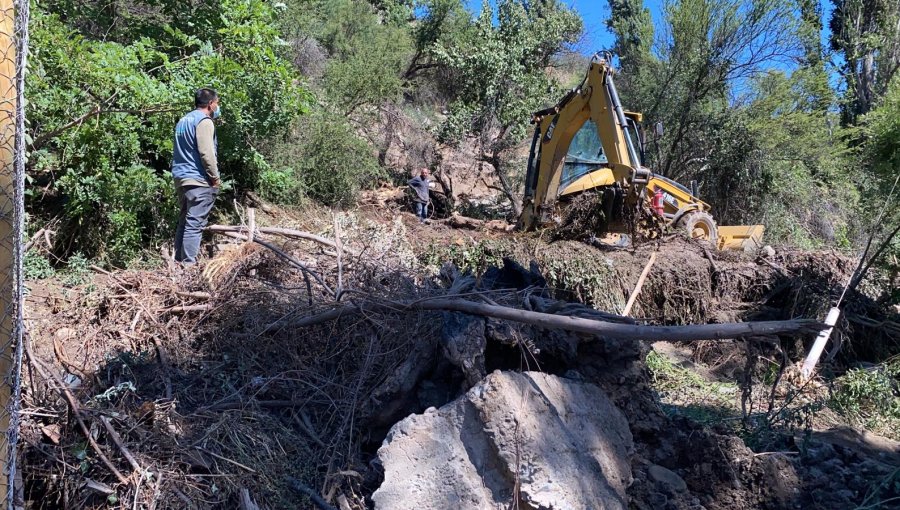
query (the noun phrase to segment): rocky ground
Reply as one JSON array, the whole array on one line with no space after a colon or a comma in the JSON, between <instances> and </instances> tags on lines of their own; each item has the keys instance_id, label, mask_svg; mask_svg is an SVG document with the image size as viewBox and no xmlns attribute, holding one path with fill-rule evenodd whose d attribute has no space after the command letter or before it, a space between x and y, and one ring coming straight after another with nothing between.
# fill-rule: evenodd
<instances>
[{"instance_id":1,"label":"rocky ground","mask_svg":"<svg viewBox=\"0 0 900 510\"><path fill-rule=\"evenodd\" d=\"M806 349L808 336L648 345L442 311L405 311L399 304L450 296L518 308L541 306L564 314L619 313L653 250L658 258L631 315L644 324L689 324L822 316L854 267L853 261L836 252L779 252L770 257L707 253L699 246L677 240L623 250L507 233L484 226L469 231L438 222L424 226L382 207L360 213L260 219L342 241L337 246L267 235L282 253L237 241L224 243L202 269L185 272L169 267L87 274L81 282L59 278L30 282L23 455L24 505L29 508L435 508L878 508L890 508L900 495L900 453L897 443L852 429L834 412L828 421L806 421L828 385L804 386L793 377L793 364ZM862 288L852 294L839 330L844 345L824 368L834 372L900 341L892 330L895 318L878 306L872 289ZM700 382L680 384L672 367L694 373ZM776 393L765 376L774 369L781 374ZM354 312L321 318L338 305ZM632 320L604 314L604 320Z\"/></svg>"}]
</instances>

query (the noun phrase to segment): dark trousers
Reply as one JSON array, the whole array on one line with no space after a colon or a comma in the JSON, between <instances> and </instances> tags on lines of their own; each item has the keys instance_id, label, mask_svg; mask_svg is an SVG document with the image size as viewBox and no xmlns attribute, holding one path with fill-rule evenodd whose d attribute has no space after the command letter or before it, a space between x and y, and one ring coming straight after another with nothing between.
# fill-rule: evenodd
<instances>
[{"instance_id":1,"label":"dark trousers","mask_svg":"<svg viewBox=\"0 0 900 510\"><path fill-rule=\"evenodd\" d=\"M198 256L203 229L206 227L208 218L216 198L218 188L198 186L185 186L177 188L180 207L179 221L175 237L175 261L191 264L195 263Z\"/></svg>"}]
</instances>

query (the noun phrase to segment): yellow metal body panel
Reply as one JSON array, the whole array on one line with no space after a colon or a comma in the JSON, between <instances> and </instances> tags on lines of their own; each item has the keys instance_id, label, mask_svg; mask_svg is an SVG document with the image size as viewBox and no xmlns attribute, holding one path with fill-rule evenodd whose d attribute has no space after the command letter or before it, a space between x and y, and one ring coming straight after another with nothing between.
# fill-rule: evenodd
<instances>
[{"instance_id":1,"label":"yellow metal body panel","mask_svg":"<svg viewBox=\"0 0 900 510\"><path fill-rule=\"evenodd\" d=\"M559 196L563 196L603 186L609 186L615 183L615 176L612 169L608 168L601 168L585 175L574 181L564 188L559 191Z\"/></svg>"},{"instance_id":2,"label":"yellow metal body panel","mask_svg":"<svg viewBox=\"0 0 900 510\"><path fill-rule=\"evenodd\" d=\"M633 170L633 163L628 153L624 132L617 122L611 106L612 102L604 82L611 69L605 61L596 61L591 64L584 84L557 113L534 119L540 126L541 138L539 142L541 157L537 168L538 178L531 203L532 211L523 219L526 227L531 227L529 219L538 217L536 209L552 208L560 195L560 182L564 162L572 139L587 121L594 122L611 172L613 183L618 182L625 186ZM604 176L603 181L608 182L608 178Z\"/></svg>"},{"instance_id":3,"label":"yellow metal body panel","mask_svg":"<svg viewBox=\"0 0 900 510\"><path fill-rule=\"evenodd\" d=\"M735 250L754 251L762 247L762 238L765 230L763 225L751 225L747 226L718 226L718 250Z\"/></svg>"},{"instance_id":4,"label":"yellow metal body panel","mask_svg":"<svg viewBox=\"0 0 900 510\"><path fill-rule=\"evenodd\" d=\"M708 204L701 201L694 197L685 189L673 181L654 175L649 181L647 185L649 198L659 189L663 192L664 208L664 213L676 215L680 210L698 210L709 211L712 207Z\"/></svg>"}]
</instances>

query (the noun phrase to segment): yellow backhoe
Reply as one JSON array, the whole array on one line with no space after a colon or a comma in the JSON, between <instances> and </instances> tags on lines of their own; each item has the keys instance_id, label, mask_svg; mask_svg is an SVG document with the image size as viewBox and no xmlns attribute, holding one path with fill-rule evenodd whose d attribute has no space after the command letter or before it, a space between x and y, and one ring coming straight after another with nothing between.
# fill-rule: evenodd
<instances>
[{"instance_id":1,"label":"yellow backhoe","mask_svg":"<svg viewBox=\"0 0 900 510\"><path fill-rule=\"evenodd\" d=\"M613 80L614 71L608 61L595 55L581 85L571 91L554 106L533 114L532 123L536 126L529 156L522 213L519 219L519 227L528 230L561 223L566 203L579 194L591 190L599 195L605 233L628 234L626 211L650 211L667 224L682 231L691 238L702 240L719 249L755 250L760 247L764 230L763 225L743 226L717 226L710 212L711 206L698 198L696 189L692 190L643 166L644 139L641 123L643 114L625 111L622 107Z\"/></svg>"}]
</instances>

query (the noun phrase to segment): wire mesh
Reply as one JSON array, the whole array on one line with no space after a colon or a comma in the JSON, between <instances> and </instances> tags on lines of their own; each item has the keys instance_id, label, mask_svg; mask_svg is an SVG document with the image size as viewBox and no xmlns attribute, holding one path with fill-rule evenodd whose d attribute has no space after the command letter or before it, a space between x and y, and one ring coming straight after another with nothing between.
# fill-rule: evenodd
<instances>
[{"instance_id":1,"label":"wire mesh","mask_svg":"<svg viewBox=\"0 0 900 510\"><path fill-rule=\"evenodd\" d=\"M16 508L16 468L22 352L24 283L22 278L24 214L25 123L23 94L28 40L28 0L0 0L2 15L0 19L0 267L0 359L0 462L3 475L0 479L0 510Z\"/></svg>"}]
</instances>

